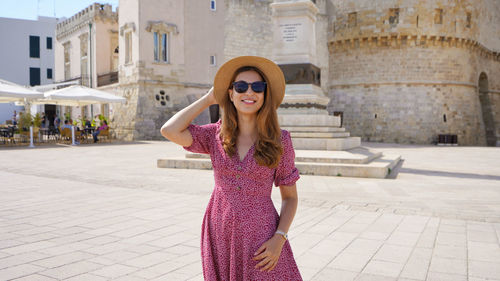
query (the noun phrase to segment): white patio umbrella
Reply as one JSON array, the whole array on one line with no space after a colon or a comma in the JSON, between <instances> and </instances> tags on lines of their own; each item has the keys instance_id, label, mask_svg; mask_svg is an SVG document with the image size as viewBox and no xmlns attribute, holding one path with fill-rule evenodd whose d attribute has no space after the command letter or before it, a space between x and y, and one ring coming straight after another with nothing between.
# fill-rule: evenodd
<instances>
[{"instance_id":1,"label":"white patio umbrella","mask_svg":"<svg viewBox=\"0 0 500 281\"><path fill-rule=\"evenodd\" d=\"M122 103L126 102L126 99L122 97L116 96L107 92L83 86L79 85L72 86L56 90L52 90L44 93L44 99L36 101L36 103L51 104L61 105L68 106L83 106L92 104L105 103ZM75 145L74 130L74 126L72 129L72 144Z\"/></svg>"},{"instance_id":2,"label":"white patio umbrella","mask_svg":"<svg viewBox=\"0 0 500 281\"><path fill-rule=\"evenodd\" d=\"M72 86L56 90L52 90L44 93L45 98L37 101L35 103L52 104L70 106L83 106L92 104L105 103L123 103L127 100L125 98L114 95L104 91L86 87L79 85Z\"/></svg>"},{"instance_id":3,"label":"white patio umbrella","mask_svg":"<svg viewBox=\"0 0 500 281\"><path fill-rule=\"evenodd\" d=\"M43 93L39 92L17 84L4 80L0 79L0 103L21 102L25 102L25 99L28 100L40 98L43 98Z\"/></svg>"},{"instance_id":4,"label":"white patio umbrella","mask_svg":"<svg viewBox=\"0 0 500 281\"><path fill-rule=\"evenodd\" d=\"M0 103L9 103L13 102L22 103L29 103L33 99L42 98L44 93L39 92L17 84L1 79L0 80ZM34 147L33 140L33 128L34 127L30 126L30 147Z\"/></svg>"}]
</instances>

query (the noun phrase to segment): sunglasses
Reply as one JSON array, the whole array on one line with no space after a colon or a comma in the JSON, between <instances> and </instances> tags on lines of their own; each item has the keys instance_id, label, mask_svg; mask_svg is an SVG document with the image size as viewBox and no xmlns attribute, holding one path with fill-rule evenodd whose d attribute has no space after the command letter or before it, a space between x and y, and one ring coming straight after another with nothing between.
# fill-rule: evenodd
<instances>
[{"instance_id":1,"label":"sunglasses","mask_svg":"<svg viewBox=\"0 0 500 281\"><path fill-rule=\"evenodd\" d=\"M251 83L249 83L245 81L237 81L232 84L235 91L239 93L243 93L247 92L250 84L252 90L256 93L261 93L265 91L267 83L263 81L259 81Z\"/></svg>"}]
</instances>

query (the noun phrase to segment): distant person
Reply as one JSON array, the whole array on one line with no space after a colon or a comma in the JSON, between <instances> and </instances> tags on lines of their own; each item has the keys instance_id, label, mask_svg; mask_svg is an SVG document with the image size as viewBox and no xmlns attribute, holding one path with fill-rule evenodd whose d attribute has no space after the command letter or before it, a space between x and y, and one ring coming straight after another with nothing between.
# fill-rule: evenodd
<instances>
[{"instance_id":1,"label":"distant person","mask_svg":"<svg viewBox=\"0 0 500 281\"><path fill-rule=\"evenodd\" d=\"M43 111L41 118L41 127L43 128L47 127L46 126L47 119L45 114Z\"/></svg>"},{"instance_id":2,"label":"distant person","mask_svg":"<svg viewBox=\"0 0 500 281\"><path fill-rule=\"evenodd\" d=\"M106 120L103 120L103 125L102 125L98 128L96 132L93 133L93 135L94 143L98 142L98 136L100 133L102 131L108 128L108 126Z\"/></svg>"},{"instance_id":3,"label":"distant person","mask_svg":"<svg viewBox=\"0 0 500 281\"><path fill-rule=\"evenodd\" d=\"M57 114L54 114L54 125L56 129L60 126L60 123L61 121Z\"/></svg>"},{"instance_id":4,"label":"distant person","mask_svg":"<svg viewBox=\"0 0 500 281\"><path fill-rule=\"evenodd\" d=\"M72 119L69 119L69 124L74 127L76 131L80 131L80 128L76 125Z\"/></svg>"},{"instance_id":5,"label":"distant person","mask_svg":"<svg viewBox=\"0 0 500 281\"><path fill-rule=\"evenodd\" d=\"M65 119L64 124L61 128L61 129L68 128L71 130L72 126L73 127L70 123L70 120L66 120Z\"/></svg>"},{"instance_id":6,"label":"distant person","mask_svg":"<svg viewBox=\"0 0 500 281\"><path fill-rule=\"evenodd\" d=\"M18 118L16 110L14 110L12 120L13 125L17 125L17 119L18 121L17 116Z\"/></svg>"}]
</instances>

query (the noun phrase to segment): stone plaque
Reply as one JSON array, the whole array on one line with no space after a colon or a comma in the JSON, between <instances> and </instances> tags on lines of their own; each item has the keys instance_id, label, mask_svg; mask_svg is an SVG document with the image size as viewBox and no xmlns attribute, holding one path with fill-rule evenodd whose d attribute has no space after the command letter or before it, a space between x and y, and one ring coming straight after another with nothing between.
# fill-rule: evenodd
<instances>
[{"instance_id":1,"label":"stone plaque","mask_svg":"<svg viewBox=\"0 0 500 281\"><path fill-rule=\"evenodd\" d=\"M302 23L282 23L281 25L280 23L280 28L282 36L282 40L287 43L293 43L299 41L299 37L302 32L302 27L303 29Z\"/></svg>"}]
</instances>

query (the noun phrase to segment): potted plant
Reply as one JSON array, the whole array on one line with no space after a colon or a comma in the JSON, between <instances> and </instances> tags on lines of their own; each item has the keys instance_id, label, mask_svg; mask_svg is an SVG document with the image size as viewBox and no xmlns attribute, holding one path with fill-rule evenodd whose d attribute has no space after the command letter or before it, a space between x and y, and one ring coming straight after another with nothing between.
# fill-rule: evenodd
<instances>
[{"instance_id":1,"label":"potted plant","mask_svg":"<svg viewBox=\"0 0 500 281\"><path fill-rule=\"evenodd\" d=\"M32 124L32 115L28 113L24 112L22 115L21 113L18 122L18 127L19 135L27 137L29 137L29 128Z\"/></svg>"},{"instance_id":2,"label":"potted plant","mask_svg":"<svg viewBox=\"0 0 500 281\"><path fill-rule=\"evenodd\" d=\"M32 116L32 122L34 127L33 132L33 137L36 139L40 139L40 129L42 125L42 118L40 114L41 113L36 113L36 114Z\"/></svg>"},{"instance_id":3,"label":"potted plant","mask_svg":"<svg viewBox=\"0 0 500 281\"><path fill-rule=\"evenodd\" d=\"M36 113L32 118L33 122L33 126L37 128L40 128L42 124L42 119L40 113Z\"/></svg>"}]
</instances>

